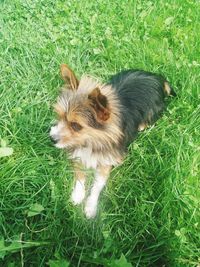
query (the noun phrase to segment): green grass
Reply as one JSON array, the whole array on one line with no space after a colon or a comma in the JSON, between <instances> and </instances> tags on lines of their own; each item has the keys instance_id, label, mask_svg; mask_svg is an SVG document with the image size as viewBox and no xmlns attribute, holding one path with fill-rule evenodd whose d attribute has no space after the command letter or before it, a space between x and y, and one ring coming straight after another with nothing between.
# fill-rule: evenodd
<instances>
[{"instance_id":1,"label":"green grass","mask_svg":"<svg viewBox=\"0 0 200 267\"><path fill-rule=\"evenodd\" d=\"M199 150L200 114L199 110L200 56L200 2L186 0L166 1L162 0L150 1L117 1L111 0L93 1L29 0L25 1L19 0L8 1L2 0L0 6L0 133L2 147L12 147L14 152L11 156L0 158L0 256L0 266L48 266L79 266L97 266L126 267L130 263L134 266L162 266L177 267L200 266L200 212L199 170L200 154ZM140 68L165 74L177 93L177 98L169 99L167 110L161 119L152 127L140 134L137 140L130 146L128 155L122 166L114 169L107 187L102 195L97 218L88 222L84 216L82 207L73 207L69 200L72 187L72 170L65 154L52 146L48 136L51 121L54 117L51 106L55 100L62 82L59 76L59 67L60 63L68 63L80 77L84 73L95 75L104 80L119 70L129 68ZM36 214L30 213L36 208Z\"/></svg>"}]
</instances>

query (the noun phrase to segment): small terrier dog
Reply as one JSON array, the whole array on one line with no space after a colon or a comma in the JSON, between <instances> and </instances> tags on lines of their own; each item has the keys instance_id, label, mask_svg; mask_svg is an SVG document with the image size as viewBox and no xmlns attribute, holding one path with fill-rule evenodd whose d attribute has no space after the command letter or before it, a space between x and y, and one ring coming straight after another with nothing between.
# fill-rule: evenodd
<instances>
[{"instance_id":1,"label":"small terrier dog","mask_svg":"<svg viewBox=\"0 0 200 267\"><path fill-rule=\"evenodd\" d=\"M65 83L61 93L54 107L59 118L55 126L51 127L50 136L57 148L67 149L74 165L75 182L71 198L75 205L82 203L85 197L86 190L85 189L86 175L84 169L91 168L95 170L95 179L89 195L86 200L85 205L85 213L87 218L94 218L96 214L99 196L106 183L112 168L122 162L129 144L136 138L138 131L142 131L150 124L154 123L164 109L164 98L174 93L169 84L162 76L145 71L132 69L120 72L112 77L108 83L104 84L93 78L84 75L79 81L72 70L65 64L61 64L61 75Z\"/></svg>"}]
</instances>

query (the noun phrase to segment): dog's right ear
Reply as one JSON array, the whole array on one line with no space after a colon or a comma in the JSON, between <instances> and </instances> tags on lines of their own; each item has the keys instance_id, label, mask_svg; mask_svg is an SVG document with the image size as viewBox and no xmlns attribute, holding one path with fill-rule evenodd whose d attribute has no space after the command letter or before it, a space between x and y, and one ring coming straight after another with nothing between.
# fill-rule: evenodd
<instances>
[{"instance_id":1,"label":"dog's right ear","mask_svg":"<svg viewBox=\"0 0 200 267\"><path fill-rule=\"evenodd\" d=\"M97 115L97 118L102 121L106 121L108 120L110 116L110 112L108 104L107 97L101 93L100 89L98 87L94 89L93 90L88 96L88 98L90 102L90 104L94 109Z\"/></svg>"},{"instance_id":2,"label":"dog's right ear","mask_svg":"<svg viewBox=\"0 0 200 267\"><path fill-rule=\"evenodd\" d=\"M60 68L61 72L61 76L62 78L69 87L69 89L76 90L78 89L79 82L74 73L68 66L67 64L61 64Z\"/></svg>"}]
</instances>

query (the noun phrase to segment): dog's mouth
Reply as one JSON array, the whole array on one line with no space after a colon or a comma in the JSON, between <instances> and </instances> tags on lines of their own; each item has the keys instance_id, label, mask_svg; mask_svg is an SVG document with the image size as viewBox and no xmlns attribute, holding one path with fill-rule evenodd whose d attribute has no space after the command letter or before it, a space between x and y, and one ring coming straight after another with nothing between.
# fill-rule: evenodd
<instances>
[{"instance_id":1,"label":"dog's mouth","mask_svg":"<svg viewBox=\"0 0 200 267\"><path fill-rule=\"evenodd\" d=\"M56 126L53 126L50 131L50 135L49 133L50 139L55 147L58 148L62 149L67 147L67 144L62 142L62 139L61 139L59 134L56 130Z\"/></svg>"},{"instance_id":2,"label":"dog's mouth","mask_svg":"<svg viewBox=\"0 0 200 267\"><path fill-rule=\"evenodd\" d=\"M57 126L52 126L50 132L50 134L49 135L51 140L54 145L54 146L59 147L60 147L59 142L60 144L60 139L58 133Z\"/></svg>"},{"instance_id":3,"label":"dog's mouth","mask_svg":"<svg viewBox=\"0 0 200 267\"><path fill-rule=\"evenodd\" d=\"M50 138L53 144L56 148L60 148L60 149L68 147L66 146L68 145L61 143L60 139L55 136L50 135Z\"/></svg>"}]
</instances>

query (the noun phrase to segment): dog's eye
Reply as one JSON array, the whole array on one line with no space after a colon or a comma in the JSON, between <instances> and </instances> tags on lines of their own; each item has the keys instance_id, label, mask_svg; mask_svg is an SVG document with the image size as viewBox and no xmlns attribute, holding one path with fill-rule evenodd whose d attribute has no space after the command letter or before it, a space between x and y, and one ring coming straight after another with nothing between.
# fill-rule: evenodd
<instances>
[{"instance_id":1,"label":"dog's eye","mask_svg":"<svg viewBox=\"0 0 200 267\"><path fill-rule=\"evenodd\" d=\"M75 122L71 122L70 125L73 130L77 132L81 130L82 128L82 127L79 123Z\"/></svg>"}]
</instances>

